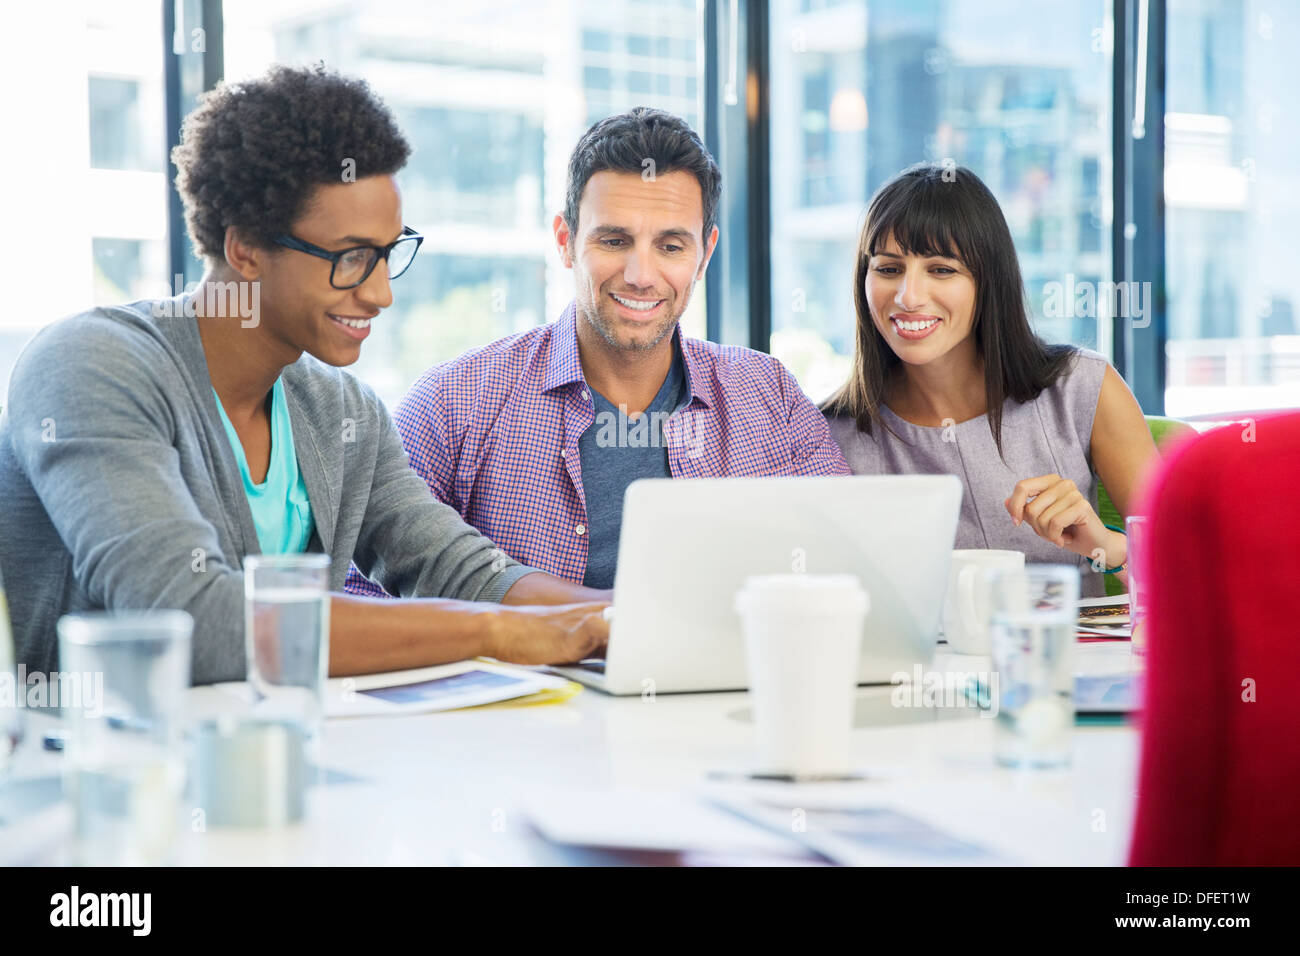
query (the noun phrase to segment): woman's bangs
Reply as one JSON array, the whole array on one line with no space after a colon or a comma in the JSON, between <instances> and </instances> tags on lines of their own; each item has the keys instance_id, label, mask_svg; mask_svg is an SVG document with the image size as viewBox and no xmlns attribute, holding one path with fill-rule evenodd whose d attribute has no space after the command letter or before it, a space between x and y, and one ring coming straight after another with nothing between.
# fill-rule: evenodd
<instances>
[{"instance_id":1,"label":"woman's bangs","mask_svg":"<svg viewBox=\"0 0 1300 956\"><path fill-rule=\"evenodd\" d=\"M909 184L914 188L899 190L871 212L867 240L867 253L873 256L881 253L892 236L904 255L941 256L967 262L962 254L961 217L955 203L942 195L943 184L914 183Z\"/></svg>"}]
</instances>

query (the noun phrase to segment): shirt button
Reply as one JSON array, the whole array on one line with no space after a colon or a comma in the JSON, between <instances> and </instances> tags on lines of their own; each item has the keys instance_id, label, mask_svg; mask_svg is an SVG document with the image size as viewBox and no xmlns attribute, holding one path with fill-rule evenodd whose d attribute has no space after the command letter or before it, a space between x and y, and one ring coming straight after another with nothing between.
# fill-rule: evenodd
<instances>
[{"instance_id":1,"label":"shirt button","mask_svg":"<svg viewBox=\"0 0 1300 956\"><path fill-rule=\"evenodd\" d=\"M575 528L575 532L579 535L583 535L586 530L586 526L580 522Z\"/></svg>"},{"instance_id":2,"label":"shirt button","mask_svg":"<svg viewBox=\"0 0 1300 956\"><path fill-rule=\"evenodd\" d=\"M588 390L584 389L581 393L581 395L584 401L590 400L590 394Z\"/></svg>"},{"instance_id":3,"label":"shirt button","mask_svg":"<svg viewBox=\"0 0 1300 956\"><path fill-rule=\"evenodd\" d=\"M567 456L567 450L562 448L560 451L560 457L562 458L566 458Z\"/></svg>"}]
</instances>

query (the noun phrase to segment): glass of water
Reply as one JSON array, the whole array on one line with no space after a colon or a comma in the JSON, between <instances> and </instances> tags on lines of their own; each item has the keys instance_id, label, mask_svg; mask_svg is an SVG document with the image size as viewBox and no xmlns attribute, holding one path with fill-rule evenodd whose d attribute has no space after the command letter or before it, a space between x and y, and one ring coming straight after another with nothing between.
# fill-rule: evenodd
<instances>
[{"instance_id":1,"label":"glass of water","mask_svg":"<svg viewBox=\"0 0 1300 956\"><path fill-rule=\"evenodd\" d=\"M293 554L289 555L255 555L245 558L245 636L248 678L254 694L254 715L299 723L309 737L317 737L323 717L325 684L328 668L329 597L328 584L330 557L323 554Z\"/></svg>"},{"instance_id":2,"label":"glass of water","mask_svg":"<svg viewBox=\"0 0 1300 956\"><path fill-rule=\"evenodd\" d=\"M15 662L15 649L2 579L0 577L0 786L12 761L14 753L22 737L23 726L20 708L26 689L18 684Z\"/></svg>"},{"instance_id":3,"label":"glass of water","mask_svg":"<svg viewBox=\"0 0 1300 956\"><path fill-rule=\"evenodd\" d=\"M1127 574L1127 587L1130 605L1131 647L1135 654L1143 654L1145 646L1145 619L1149 601L1149 594L1144 587L1138 562L1147 544L1148 518L1144 516L1130 516L1125 523L1127 543L1126 562L1128 567Z\"/></svg>"},{"instance_id":4,"label":"glass of water","mask_svg":"<svg viewBox=\"0 0 1300 956\"><path fill-rule=\"evenodd\" d=\"M1072 654L1077 627L1079 576L1077 567L1065 565L1028 565L1023 569L998 573L992 578L992 641L993 661L998 679L996 758L1003 765L1017 767L1059 767L1069 762L1074 712Z\"/></svg>"},{"instance_id":5,"label":"glass of water","mask_svg":"<svg viewBox=\"0 0 1300 956\"><path fill-rule=\"evenodd\" d=\"M67 726L64 787L75 812L74 864L80 865L158 865L167 861L181 822L181 799L186 778L183 747L185 692L190 682L192 618L183 611L67 614L58 621L59 670L49 675L50 703L57 701Z\"/></svg>"}]
</instances>

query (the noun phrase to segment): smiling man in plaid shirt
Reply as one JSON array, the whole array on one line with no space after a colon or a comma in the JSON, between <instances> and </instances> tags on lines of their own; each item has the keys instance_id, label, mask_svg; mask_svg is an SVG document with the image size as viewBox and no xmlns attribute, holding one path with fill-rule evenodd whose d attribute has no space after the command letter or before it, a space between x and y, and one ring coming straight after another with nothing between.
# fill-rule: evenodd
<instances>
[{"instance_id":1,"label":"smiling man in plaid shirt","mask_svg":"<svg viewBox=\"0 0 1300 956\"><path fill-rule=\"evenodd\" d=\"M848 468L821 415L780 362L765 353L684 337L678 323L716 245L721 173L696 134L682 120L662 111L640 108L599 121L583 136L570 160L565 208L552 225L562 260L575 273L576 299L556 322L491 343L424 373L393 415L410 459L433 493L517 561L593 588L612 587L625 489L636 478L848 474ZM383 593L353 568L347 590L368 594Z\"/></svg>"}]
</instances>

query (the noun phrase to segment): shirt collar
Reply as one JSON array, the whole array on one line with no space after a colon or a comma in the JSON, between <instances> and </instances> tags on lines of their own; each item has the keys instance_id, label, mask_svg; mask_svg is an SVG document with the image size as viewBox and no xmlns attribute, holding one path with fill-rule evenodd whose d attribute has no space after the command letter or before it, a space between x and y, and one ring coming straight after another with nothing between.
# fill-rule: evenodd
<instances>
[{"instance_id":1,"label":"shirt collar","mask_svg":"<svg viewBox=\"0 0 1300 956\"><path fill-rule=\"evenodd\" d=\"M576 335L576 304L571 302L556 323L552 334L546 368L541 388L544 393L577 382L585 382L581 366Z\"/></svg>"},{"instance_id":2,"label":"shirt collar","mask_svg":"<svg viewBox=\"0 0 1300 956\"><path fill-rule=\"evenodd\" d=\"M576 302L571 302L557 321L553 333L545 372L541 388L544 393L575 383L585 383L585 378L582 371L576 333ZM705 381L704 370L699 368L691 349L685 347L680 325L673 332L674 346L683 359L683 367L692 401L697 400L708 406L712 405L709 395L696 383Z\"/></svg>"},{"instance_id":3,"label":"shirt collar","mask_svg":"<svg viewBox=\"0 0 1300 956\"><path fill-rule=\"evenodd\" d=\"M713 403L711 396L704 384L708 381L709 377L706 370L700 366L698 357L693 355L693 349L687 347L687 339L682 335L680 324L674 334L676 345L683 359L683 365L690 400L685 404L689 405L697 400L707 407L712 407Z\"/></svg>"}]
</instances>

